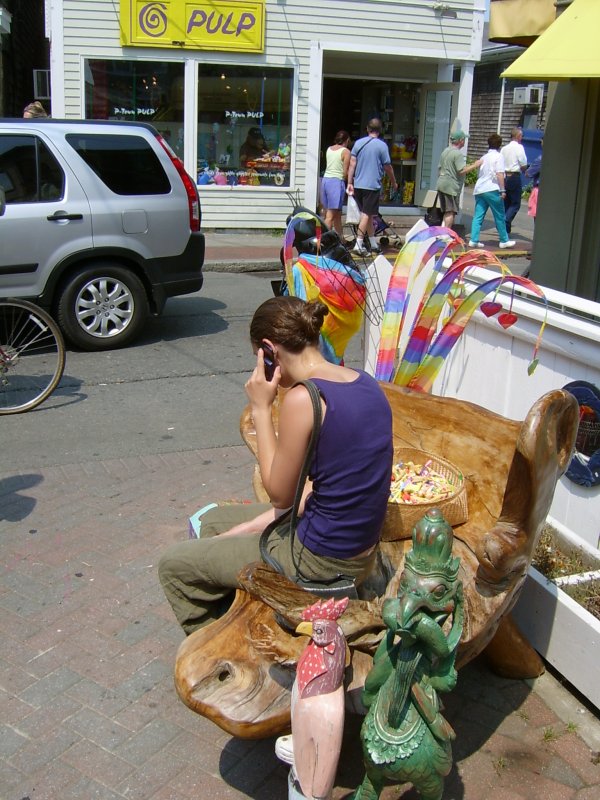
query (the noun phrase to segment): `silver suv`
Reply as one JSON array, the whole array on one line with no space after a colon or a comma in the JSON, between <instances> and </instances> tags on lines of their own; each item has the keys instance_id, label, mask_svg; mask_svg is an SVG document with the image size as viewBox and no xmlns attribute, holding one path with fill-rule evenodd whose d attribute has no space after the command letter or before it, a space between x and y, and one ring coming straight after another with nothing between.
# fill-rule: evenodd
<instances>
[{"instance_id":1,"label":"silver suv","mask_svg":"<svg viewBox=\"0 0 600 800\"><path fill-rule=\"evenodd\" d=\"M52 312L69 341L86 350L108 349L128 344L140 331L149 313L160 314L168 297L199 291L203 283L204 237L200 230L200 204L196 186L178 157L150 124L134 123L29 119L25 120L0 120L0 194L6 202L0 202L0 297L29 298Z\"/></svg>"}]
</instances>

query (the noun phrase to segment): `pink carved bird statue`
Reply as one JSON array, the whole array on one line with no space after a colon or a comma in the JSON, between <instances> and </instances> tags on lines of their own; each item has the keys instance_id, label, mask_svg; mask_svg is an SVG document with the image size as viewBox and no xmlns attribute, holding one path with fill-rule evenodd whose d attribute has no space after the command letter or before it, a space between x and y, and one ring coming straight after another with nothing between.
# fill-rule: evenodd
<instances>
[{"instance_id":1,"label":"pink carved bird statue","mask_svg":"<svg viewBox=\"0 0 600 800\"><path fill-rule=\"evenodd\" d=\"M343 681L345 668L349 663L349 651L342 630L336 621L347 608L348 598L337 600L331 598L325 601L320 600L302 611L302 621L295 630L312 638L299 659L291 698L292 747L290 751L289 737L282 737L275 750L282 759L292 762L292 758L286 759L282 753L286 748L293 759L290 781L290 798L330 799L335 779L341 747L344 723L344 694Z\"/></svg>"}]
</instances>

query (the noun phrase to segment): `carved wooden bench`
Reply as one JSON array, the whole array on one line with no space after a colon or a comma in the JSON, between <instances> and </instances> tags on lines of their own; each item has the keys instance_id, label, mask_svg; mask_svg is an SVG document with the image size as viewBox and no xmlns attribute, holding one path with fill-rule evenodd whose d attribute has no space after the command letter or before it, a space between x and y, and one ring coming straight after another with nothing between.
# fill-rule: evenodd
<instances>
[{"instance_id":1,"label":"carved wooden bench","mask_svg":"<svg viewBox=\"0 0 600 800\"><path fill-rule=\"evenodd\" d=\"M468 402L418 393L389 384L382 384L392 408L394 445L429 451L457 465L466 479L469 521L455 527L454 553L461 558L460 576L465 593L465 624L457 661L458 668L486 649L498 672L515 677L530 677L544 670L540 660L506 616L515 601L530 563L535 545L551 504L556 482L568 465L578 425L578 405L572 394L558 389L539 398L522 422L513 421ZM289 729L290 690L293 682L295 663L306 641L291 634L311 596L264 565L251 565L240 574L243 587L226 615L185 639L177 653L176 686L181 699L192 709L207 716L233 735L259 739ZM405 552L411 545L410 539L382 542L376 570L362 588L363 599L352 601L341 622L353 656L347 680L349 702L359 711L359 692L384 629L381 614L383 598L396 595ZM257 454L251 415L246 408L241 417L241 435L252 451ZM257 469L252 480L258 499L266 500Z\"/></svg>"}]
</instances>

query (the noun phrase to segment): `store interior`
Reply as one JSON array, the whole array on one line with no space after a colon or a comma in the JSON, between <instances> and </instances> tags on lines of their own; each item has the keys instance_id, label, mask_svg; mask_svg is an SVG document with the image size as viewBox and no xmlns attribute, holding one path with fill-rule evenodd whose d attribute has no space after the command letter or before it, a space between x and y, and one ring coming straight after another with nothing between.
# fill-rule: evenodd
<instances>
[{"instance_id":1,"label":"store interior","mask_svg":"<svg viewBox=\"0 0 600 800\"><path fill-rule=\"evenodd\" d=\"M325 77L323 81L323 94L321 124L321 168L324 167L325 152L334 139L336 132L343 129L349 132L353 141L366 135L366 124L370 118L379 117L383 124L383 138L388 145L399 189L397 195L392 194L389 180L384 176L382 188L381 205L389 208L398 207L412 207L414 203L418 140L420 84L414 82L330 77Z\"/></svg>"}]
</instances>

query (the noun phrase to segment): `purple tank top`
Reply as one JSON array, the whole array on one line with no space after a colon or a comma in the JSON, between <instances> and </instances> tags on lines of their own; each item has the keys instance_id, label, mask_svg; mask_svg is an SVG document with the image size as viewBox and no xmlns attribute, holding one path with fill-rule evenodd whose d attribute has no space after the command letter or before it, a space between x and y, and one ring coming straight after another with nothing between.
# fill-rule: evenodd
<instances>
[{"instance_id":1,"label":"purple tank top","mask_svg":"<svg viewBox=\"0 0 600 800\"><path fill-rule=\"evenodd\" d=\"M357 555L378 542L386 511L389 495L393 453L392 436L392 415L388 401L376 380L364 372L357 370L358 378L350 383L340 383L319 379L312 379L325 401L326 411L311 468L310 476L313 482L313 491L306 502L304 513L298 524L297 537L310 551L318 555L346 559Z\"/></svg>"}]
</instances>

